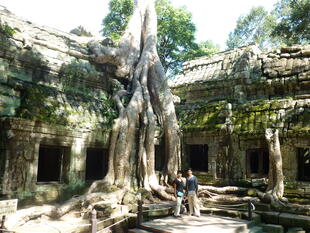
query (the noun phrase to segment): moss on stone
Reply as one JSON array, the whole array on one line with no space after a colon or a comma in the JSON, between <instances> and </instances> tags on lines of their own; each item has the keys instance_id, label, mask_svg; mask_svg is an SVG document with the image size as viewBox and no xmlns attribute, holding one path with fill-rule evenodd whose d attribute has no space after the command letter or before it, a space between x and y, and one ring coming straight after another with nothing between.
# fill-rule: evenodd
<instances>
[{"instance_id":1,"label":"moss on stone","mask_svg":"<svg viewBox=\"0 0 310 233\"><path fill-rule=\"evenodd\" d=\"M99 124L102 126L110 127L114 118L116 117L116 112L114 109L114 103L108 96L101 93L101 98L95 98L94 96L90 97L91 91L87 94L83 95L72 92L61 92L55 88L48 87L40 85L28 84L24 84L24 89L21 95L21 104L17 111L17 117L43 122L49 124L54 124L75 127L94 127Z\"/></svg>"},{"instance_id":2,"label":"moss on stone","mask_svg":"<svg viewBox=\"0 0 310 233\"><path fill-rule=\"evenodd\" d=\"M93 67L89 62L83 61L75 60L69 64L64 64L60 69L59 76L61 80L63 87L63 91L69 90L73 87L87 92L89 88L88 88L86 84L87 79L98 78L100 77L100 73L96 71L95 67Z\"/></svg>"},{"instance_id":3,"label":"moss on stone","mask_svg":"<svg viewBox=\"0 0 310 233\"><path fill-rule=\"evenodd\" d=\"M279 100L261 100L249 101L243 104L233 103L231 122L233 123L235 133L245 132L250 133L258 132L262 133L267 127L286 127L285 123L290 125L290 130L295 131L301 131L305 132L310 130L310 111L306 106L302 113L297 112L291 116L287 112L288 100L283 99ZM224 126L227 117L225 107L226 101L218 101L218 102L199 104L193 105L187 108L179 109L178 111L178 115L182 128L187 131L196 130L205 130L212 131L220 129ZM284 117L280 115L279 110L284 109Z\"/></svg>"},{"instance_id":4,"label":"moss on stone","mask_svg":"<svg viewBox=\"0 0 310 233\"><path fill-rule=\"evenodd\" d=\"M224 108L226 104L226 101L220 101L222 102L218 102L210 104L203 104L198 106L194 109L190 109L182 110L178 109L177 113L178 115L180 126L185 130L216 130L220 129L223 124L225 119L221 116L221 113Z\"/></svg>"},{"instance_id":5,"label":"moss on stone","mask_svg":"<svg viewBox=\"0 0 310 233\"><path fill-rule=\"evenodd\" d=\"M292 123L293 121L292 127L290 129L294 131L310 131L310 109L306 109L305 111L301 113L297 116L291 117L293 118Z\"/></svg>"}]
</instances>

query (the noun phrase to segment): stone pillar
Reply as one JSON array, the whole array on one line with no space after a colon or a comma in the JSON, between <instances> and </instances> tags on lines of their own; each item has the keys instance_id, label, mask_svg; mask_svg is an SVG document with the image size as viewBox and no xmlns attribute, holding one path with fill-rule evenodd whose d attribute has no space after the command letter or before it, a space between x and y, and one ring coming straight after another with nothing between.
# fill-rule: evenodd
<instances>
[{"instance_id":1,"label":"stone pillar","mask_svg":"<svg viewBox=\"0 0 310 233\"><path fill-rule=\"evenodd\" d=\"M210 144L212 143L208 144L208 169L209 175L210 173L213 177L213 179L217 179L216 168L216 159L217 151L217 147L214 143Z\"/></svg>"},{"instance_id":2,"label":"stone pillar","mask_svg":"<svg viewBox=\"0 0 310 233\"><path fill-rule=\"evenodd\" d=\"M69 177L69 182L72 183L77 182L75 181L80 180L84 181L85 179L86 159L86 151L87 149L85 145L85 140L82 138L75 138L71 148L70 162Z\"/></svg>"},{"instance_id":3,"label":"stone pillar","mask_svg":"<svg viewBox=\"0 0 310 233\"><path fill-rule=\"evenodd\" d=\"M34 190L37 182L38 166L39 155L40 143L39 141L36 141L34 145L33 155L34 157L34 161L30 165L29 171L31 175L31 180L29 180L29 187L33 187L30 189Z\"/></svg>"}]
</instances>

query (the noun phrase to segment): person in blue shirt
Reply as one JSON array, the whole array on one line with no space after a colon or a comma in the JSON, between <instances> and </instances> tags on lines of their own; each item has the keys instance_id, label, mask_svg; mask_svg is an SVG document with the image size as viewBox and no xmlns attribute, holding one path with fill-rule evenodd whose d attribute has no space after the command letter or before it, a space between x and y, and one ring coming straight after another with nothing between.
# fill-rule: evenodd
<instances>
[{"instance_id":1,"label":"person in blue shirt","mask_svg":"<svg viewBox=\"0 0 310 233\"><path fill-rule=\"evenodd\" d=\"M197 197L198 191L198 182L197 177L192 174L192 170L190 167L187 171L188 176L186 180L186 190L188 199L189 209L189 215L193 215L197 217L200 217L200 212L198 196Z\"/></svg>"}]
</instances>

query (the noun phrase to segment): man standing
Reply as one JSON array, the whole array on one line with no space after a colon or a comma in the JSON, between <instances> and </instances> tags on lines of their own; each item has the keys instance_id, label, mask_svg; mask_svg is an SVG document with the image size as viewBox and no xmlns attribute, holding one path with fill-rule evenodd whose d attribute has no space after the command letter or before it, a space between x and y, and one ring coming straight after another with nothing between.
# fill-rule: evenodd
<instances>
[{"instance_id":1,"label":"man standing","mask_svg":"<svg viewBox=\"0 0 310 233\"><path fill-rule=\"evenodd\" d=\"M184 196L184 184L182 178L182 173L183 172L179 171L177 172L177 176L174 182L174 195L176 199L176 205L174 213L175 218L176 217L181 217L180 215L180 211L182 203L182 200Z\"/></svg>"},{"instance_id":2,"label":"man standing","mask_svg":"<svg viewBox=\"0 0 310 233\"><path fill-rule=\"evenodd\" d=\"M186 182L186 189L188 198L189 210L189 215L193 215L197 217L200 217L200 213L198 195L197 197L198 191L198 182L197 177L192 174L192 170L191 168L187 170L187 172L188 176Z\"/></svg>"}]
</instances>

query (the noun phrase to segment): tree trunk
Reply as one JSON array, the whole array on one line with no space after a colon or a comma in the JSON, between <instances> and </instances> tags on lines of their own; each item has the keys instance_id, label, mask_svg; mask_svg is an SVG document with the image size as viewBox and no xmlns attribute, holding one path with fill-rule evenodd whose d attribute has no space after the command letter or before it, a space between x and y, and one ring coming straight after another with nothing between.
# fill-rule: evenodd
<instances>
[{"instance_id":1,"label":"tree trunk","mask_svg":"<svg viewBox=\"0 0 310 233\"><path fill-rule=\"evenodd\" d=\"M270 129L270 128L265 130L265 138L266 138L269 150L269 169L268 186L266 192L267 196L268 194L271 202L276 201L280 199L282 199L284 191L284 180L282 166L282 157L281 153L280 146L278 131L277 129Z\"/></svg>"},{"instance_id":2,"label":"tree trunk","mask_svg":"<svg viewBox=\"0 0 310 233\"><path fill-rule=\"evenodd\" d=\"M157 122L161 126L165 136L166 158L164 172L166 182L173 177L180 165L180 145L179 128L176 117L173 98L167 83L164 70L158 56L156 47L157 23L157 18L154 4L154 0L135 0L135 10L129 22L127 29L121 39L118 48L109 48L101 45L95 41L91 41L88 45L94 55L92 56L95 62L104 64L107 63L113 64L117 67L116 76L128 79L128 85L123 89L118 91L114 96L119 112L119 116L114 122L110 140L108 173L104 181L116 185L129 188L137 185L154 191L161 196L167 199L174 199L165 192L163 187L160 187L155 172L155 159L154 150L155 128ZM125 105L121 99L125 96L130 98L129 104Z\"/></svg>"}]
</instances>

